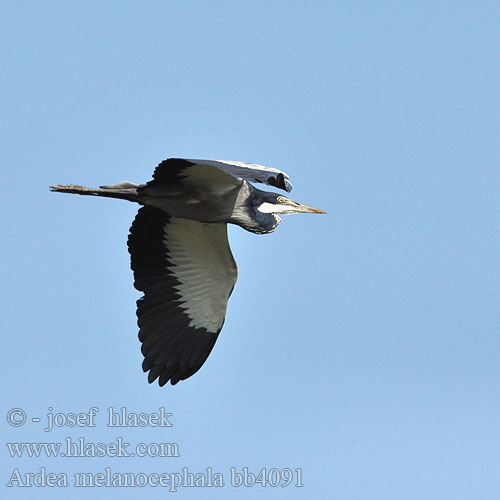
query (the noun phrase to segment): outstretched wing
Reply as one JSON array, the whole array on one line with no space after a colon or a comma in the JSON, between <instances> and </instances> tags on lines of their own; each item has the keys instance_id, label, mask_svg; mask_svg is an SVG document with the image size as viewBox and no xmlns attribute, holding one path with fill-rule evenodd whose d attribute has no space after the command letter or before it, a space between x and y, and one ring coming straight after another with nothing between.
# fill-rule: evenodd
<instances>
[{"instance_id":1,"label":"outstretched wing","mask_svg":"<svg viewBox=\"0 0 500 500\"><path fill-rule=\"evenodd\" d=\"M211 160L187 160L200 164L214 166L241 179L253 182L264 183L289 192L293 189L288 175L284 172L274 168L256 164L233 161Z\"/></svg>"},{"instance_id":2,"label":"outstretched wing","mask_svg":"<svg viewBox=\"0 0 500 500\"><path fill-rule=\"evenodd\" d=\"M128 244L136 288L145 294L137 303L137 315L144 358L143 371L149 371L148 379L151 384L157 377L161 387L170 380L172 385L191 376L199 370L212 350L224 322L228 300L237 279L237 267L228 244L226 224L208 224L169 216L161 210L153 207L145 206L140 209L130 229Z\"/></svg>"},{"instance_id":3,"label":"outstretched wing","mask_svg":"<svg viewBox=\"0 0 500 500\"><path fill-rule=\"evenodd\" d=\"M191 183L195 185L208 185L218 182L222 184L237 184L237 181L246 180L250 182L264 183L290 192L292 188L289 177L286 173L274 168L248 163L232 161L188 159L177 159L173 158L161 162L156 169L152 181L147 185L152 185L160 183L172 183L181 181Z\"/></svg>"}]
</instances>

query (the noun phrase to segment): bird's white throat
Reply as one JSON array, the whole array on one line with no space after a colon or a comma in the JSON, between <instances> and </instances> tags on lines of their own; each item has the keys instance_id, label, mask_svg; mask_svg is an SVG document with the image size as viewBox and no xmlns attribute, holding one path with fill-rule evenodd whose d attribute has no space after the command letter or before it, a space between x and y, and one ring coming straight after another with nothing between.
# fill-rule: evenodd
<instances>
[{"instance_id":1,"label":"bird's white throat","mask_svg":"<svg viewBox=\"0 0 500 500\"><path fill-rule=\"evenodd\" d=\"M265 202L260 205L257 208L259 212L264 213L281 213L286 212L289 207L279 205L266 202Z\"/></svg>"}]
</instances>

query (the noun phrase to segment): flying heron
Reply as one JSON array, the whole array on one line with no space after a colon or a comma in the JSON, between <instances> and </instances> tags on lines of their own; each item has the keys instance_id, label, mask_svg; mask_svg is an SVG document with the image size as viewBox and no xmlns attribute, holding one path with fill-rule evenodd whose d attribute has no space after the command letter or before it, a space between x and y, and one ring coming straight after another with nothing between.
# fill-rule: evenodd
<instances>
[{"instance_id":1,"label":"flying heron","mask_svg":"<svg viewBox=\"0 0 500 500\"><path fill-rule=\"evenodd\" d=\"M144 358L142 367L150 384L158 378L161 387L169 381L173 385L191 376L199 370L209 355L223 326L228 301L237 279L237 267L228 243L227 223L236 224L253 233L262 234L273 232L282 220L277 214L310 213L326 213L321 210L293 201L282 195L258 189L249 182L266 184L289 192L292 188L288 175L280 170L255 164L227 161L168 159L158 165L150 182L140 185L128 182L94 188L74 185L61 185L50 187L51 191L116 198L142 204L130 229L128 245L135 280L134 287L145 294L137 302L137 313L140 339Z\"/></svg>"}]
</instances>

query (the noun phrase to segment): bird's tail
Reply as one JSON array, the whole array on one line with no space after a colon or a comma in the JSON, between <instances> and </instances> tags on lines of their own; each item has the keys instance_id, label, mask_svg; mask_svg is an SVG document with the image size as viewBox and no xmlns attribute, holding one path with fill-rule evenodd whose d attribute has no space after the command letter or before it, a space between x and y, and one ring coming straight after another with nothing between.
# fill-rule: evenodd
<instances>
[{"instance_id":1,"label":"bird's tail","mask_svg":"<svg viewBox=\"0 0 500 500\"><path fill-rule=\"evenodd\" d=\"M84 186L72 185L64 185L50 186L50 191L84 195L88 195L124 199L129 201L138 202L138 195L137 190L139 185L129 182L122 182L114 185L102 186L98 188L88 188Z\"/></svg>"}]
</instances>

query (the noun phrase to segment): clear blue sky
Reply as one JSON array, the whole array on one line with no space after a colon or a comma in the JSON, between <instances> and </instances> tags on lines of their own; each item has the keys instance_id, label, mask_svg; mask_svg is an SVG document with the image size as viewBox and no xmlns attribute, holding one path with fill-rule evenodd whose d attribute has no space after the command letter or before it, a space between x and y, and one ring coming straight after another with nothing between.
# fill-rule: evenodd
<instances>
[{"instance_id":1,"label":"clear blue sky","mask_svg":"<svg viewBox=\"0 0 500 500\"><path fill-rule=\"evenodd\" d=\"M499 189L500 185L500 8L498 2L209 2L179 1L37 2L2 2L0 12L2 76L0 80L1 123L2 287L2 435L7 442L55 442L83 437L90 442L175 442L181 457L11 458L5 445L1 444L2 499L169 498L240 499L499 499L500 491ZM137 208L130 203L49 193L48 185L60 183L105 184L124 180L148 182L157 163L168 157L231 159L266 164L288 171L294 185L293 198L328 211L326 216L290 216L272 236L257 236L233 227L229 235L240 273L221 336L205 366L194 377L171 388L147 384L137 335L134 288L125 239ZM100 472L109 466L113 472L145 473L212 470L224 474L224 488L181 488L174 494L163 488L5 488L12 471L66 473L71 484L74 472ZM258 472L262 468L301 468L304 487L231 487L230 467ZM171 411L173 428L106 428L106 408L126 406L130 412ZM93 406L100 408L95 428L63 428L43 432L46 412L87 412ZM23 408L29 421L22 427L8 426L5 416L10 408Z\"/></svg>"}]
</instances>

